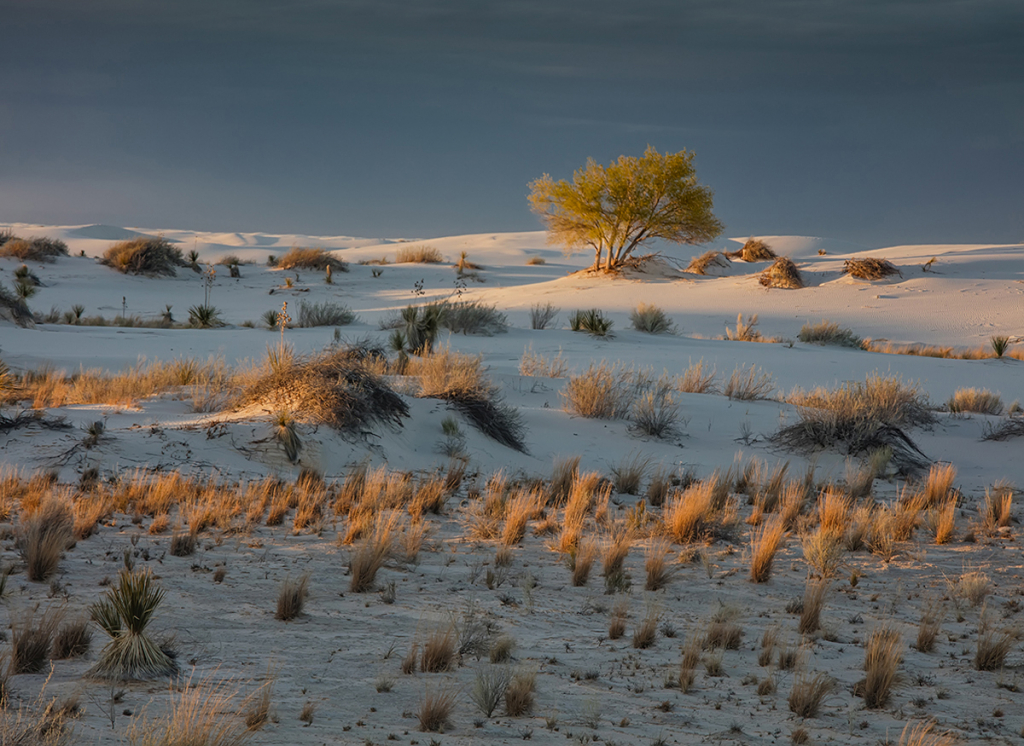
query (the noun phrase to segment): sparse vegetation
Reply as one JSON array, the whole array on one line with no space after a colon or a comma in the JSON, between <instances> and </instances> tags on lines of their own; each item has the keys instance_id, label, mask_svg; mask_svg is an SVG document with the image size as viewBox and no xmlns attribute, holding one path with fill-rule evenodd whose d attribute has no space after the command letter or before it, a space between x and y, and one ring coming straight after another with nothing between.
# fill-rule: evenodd
<instances>
[{"instance_id":1,"label":"sparse vegetation","mask_svg":"<svg viewBox=\"0 0 1024 746\"><path fill-rule=\"evenodd\" d=\"M798 336L799 341L809 344L832 345L856 348L861 347L862 340L849 329L841 328L838 323L823 320L815 324L805 323L802 327Z\"/></svg>"},{"instance_id":2,"label":"sparse vegetation","mask_svg":"<svg viewBox=\"0 0 1024 746\"><path fill-rule=\"evenodd\" d=\"M28 261L49 263L54 261L59 257L68 255L68 248L65 242L47 237L37 237L24 239L0 232L0 257L16 258L24 262Z\"/></svg>"},{"instance_id":3,"label":"sparse vegetation","mask_svg":"<svg viewBox=\"0 0 1024 746\"><path fill-rule=\"evenodd\" d=\"M291 621L302 614L308 592L309 576L304 574L298 580L286 579L282 584L278 594L275 618L281 621Z\"/></svg>"},{"instance_id":4,"label":"sparse vegetation","mask_svg":"<svg viewBox=\"0 0 1024 746\"><path fill-rule=\"evenodd\" d=\"M444 258L440 251L435 247L428 245L417 245L415 246L402 246L397 249L395 263L417 263L434 264L443 262Z\"/></svg>"},{"instance_id":5,"label":"sparse vegetation","mask_svg":"<svg viewBox=\"0 0 1024 746\"><path fill-rule=\"evenodd\" d=\"M844 261L843 272L858 279L869 280L878 280L894 275L903 276L898 268L886 259L869 257L861 259L857 258Z\"/></svg>"},{"instance_id":6,"label":"sparse vegetation","mask_svg":"<svg viewBox=\"0 0 1024 746\"><path fill-rule=\"evenodd\" d=\"M803 278L799 270L793 261L787 257L777 257L771 265L761 272L758 283L769 288L798 289L805 287Z\"/></svg>"},{"instance_id":7,"label":"sparse vegetation","mask_svg":"<svg viewBox=\"0 0 1024 746\"><path fill-rule=\"evenodd\" d=\"M630 314L631 323L636 330L652 334L667 333L673 329L673 323L663 310L653 304L641 303Z\"/></svg>"},{"instance_id":8,"label":"sparse vegetation","mask_svg":"<svg viewBox=\"0 0 1024 746\"><path fill-rule=\"evenodd\" d=\"M329 301L325 301L318 303L308 303L300 302L298 326L302 328L329 326L344 326L353 323L357 317L347 306Z\"/></svg>"},{"instance_id":9,"label":"sparse vegetation","mask_svg":"<svg viewBox=\"0 0 1024 746\"><path fill-rule=\"evenodd\" d=\"M175 276L177 267L190 266L181 250L162 237L140 237L130 240L116 243L104 252L101 263L123 273L151 276Z\"/></svg>"},{"instance_id":10,"label":"sparse vegetation","mask_svg":"<svg viewBox=\"0 0 1024 746\"><path fill-rule=\"evenodd\" d=\"M586 310L576 310L569 315L569 324L572 332L585 332L597 337L611 337L612 320L605 317L599 309L590 309Z\"/></svg>"},{"instance_id":11,"label":"sparse vegetation","mask_svg":"<svg viewBox=\"0 0 1024 746\"><path fill-rule=\"evenodd\" d=\"M1001 399L998 394L993 393L986 389L968 388L958 388L947 402L947 409L952 413L958 414L967 413L975 413L996 416L1002 414L1004 407Z\"/></svg>"},{"instance_id":12,"label":"sparse vegetation","mask_svg":"<svg viewBox=\"0 0 1024 746\"><path fill-rule=\"evenodd\" d=\"M282 270L290 270L299 269L325 271L329 265L334 271L348 272L348 265L343 261L331 253L321 248L304 248L294 247L281 257L277 258L272 266Z\"/></svg>"}]
</instances>

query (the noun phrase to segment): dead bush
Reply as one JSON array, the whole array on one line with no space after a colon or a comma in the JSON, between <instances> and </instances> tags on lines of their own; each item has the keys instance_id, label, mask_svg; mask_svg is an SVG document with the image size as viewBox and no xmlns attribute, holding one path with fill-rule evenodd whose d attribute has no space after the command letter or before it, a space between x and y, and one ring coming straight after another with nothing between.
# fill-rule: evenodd
<instances>
[{"instance_id":1,"label":"dead bush","mask_svg":"<svg viewBox=\"0 0 1024 746\"><path fill-rule=\"evenodd\" d=\"M787 257L777 257L771 266L763 270L759 277L759 284L768 288L799 289L805 286L803 278L795 263Z\"/></svg>"},{"instance_id":2,"label":"dead bush","mask_svg":"<svg viewBox=\"0 0 1024 746\"><path fill-rule=\"evenodd\" d=\"M843 273L859 279L870 280L878 280L893 275L903 276L898 268L886 259L869 257L861 259L857 258L844 261Z\"/></svg>"}]
</instances>

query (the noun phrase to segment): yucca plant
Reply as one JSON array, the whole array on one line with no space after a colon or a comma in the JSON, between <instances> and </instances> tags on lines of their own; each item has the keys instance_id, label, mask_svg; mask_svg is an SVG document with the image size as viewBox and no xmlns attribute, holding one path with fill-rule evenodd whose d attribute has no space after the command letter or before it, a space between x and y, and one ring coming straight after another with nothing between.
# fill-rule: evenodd
<instances>
[{"instance_id":1,"label":"yucca plant","mask_svg":"<svg viewBox=\"0 0 1024 746\"><path fill-rule=\"evenodd\" d=\"M211 305L202 304L190 307L189 312L189 326L196 328L211 328L224 325L220 318L220 311Z\"/></svg>"},{"instance_id":2,"label":"yucca plant","mask_svg":"<svg viewBox=\"0 0 1024 746\"><path fill-rule=\"evenodd\" d=\"M993 350L997 358L1002 358L1009 345L1009 337L1002 335L998 335L991 337L990 342Z\"/></svg>"},{"instance_id":3,"label":"yucca plant","mask_svg":"<svg viewBox=\"0 0 1024 746\"><path fill-rule=\"evenodd\" d=\"M275 309L271 309L262 314L261 319L268 329L273 330L277 329L279 322L279 311Z\"/></svg>"},{"instance_id":4,"label":"yucca plant","mask_svg":"<svg viewBox=\"0 0 1024 746\"><path fill-rule=\"evenodd\" d=\"M100 653L100 661L87 673L92 677L114 681L151 679L174 674L178 665L145 632L164 596L164 591L154 584L151 570L146 570L122 571L115 586L90 608L91 617L112 639Z\"/></svg>"}]
</instances>

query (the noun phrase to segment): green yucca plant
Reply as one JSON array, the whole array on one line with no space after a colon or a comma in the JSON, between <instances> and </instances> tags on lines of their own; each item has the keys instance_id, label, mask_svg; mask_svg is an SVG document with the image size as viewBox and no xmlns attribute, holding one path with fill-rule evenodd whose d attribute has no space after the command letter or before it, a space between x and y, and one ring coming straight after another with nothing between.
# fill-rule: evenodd
<instances>
[{"instance_id":1,"label":"green yucca plant","mask_svg":"<svg viewBox=\"0 0 1024 746\"><path fill-rule=\"evenodd\" d=\"M189 326L196 328L210 328L223 326L220 316L219 310L212 306L203 304L190 307L189 312Z\"/></svg>"},{"instance_id":2,"label":"green yucca plant","mask_svg":"<svg viewBox=\"0 0 1024 746\"><path fill-rule=\"evenodd\" d=\"M268 329L275 330L277 329L279 322L279 311L275 309L271 309L262 314L261 319Z\"/></svg>"},{"instance_id":3,"label":"green yucca plant","mask_svg":"<svg viewBox=\"0 0 1024 746\"><path fill-rule=\"evenodd\" d=\"M122 571L115 586L90 608L91 617L112 639L100 653L100 660L87 674L96 678L110 680L142 680L168 676L177 671L177 664L145 632L164 596L164 591L154 584L151 570L146 570Z\"/></svg>"},{"instance_id":4,"label":"green yucca plant","mask_svg":"<svg viewBox=\"0 0 1024 746\"><path fill-rule=\"evenodd\" d=\"M1002 358L1009 345L1009 338L1004 335L998 335L991 337L990 342L993 350L997 358Z\"/></svg>"}]
</instances>

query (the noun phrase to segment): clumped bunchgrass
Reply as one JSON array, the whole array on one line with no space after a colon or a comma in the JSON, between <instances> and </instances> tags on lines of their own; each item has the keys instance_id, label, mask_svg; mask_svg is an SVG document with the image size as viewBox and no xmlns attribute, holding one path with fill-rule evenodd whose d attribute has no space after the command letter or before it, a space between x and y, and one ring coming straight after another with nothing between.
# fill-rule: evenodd
<instances>
[{"instance_id":1,"label":"clumped bunchgrass","mask_svg":"<svg viewBox=\"0 0 1024 746\"><path fill-rule=\"evenodd\" d=\"M669 545L663 541L655 540L648 548L645 558L645 590L656 591L666 587L672 575L672 569L668 563Z\"/></svg>"},{"instance_id":2,"label":"clumped bunchgrass","mask_svg":"<svg viewBox=\"0 0 1024 746\"><path fill-rule=\"evenodd\" d=\"M965 413L976 413L997 416L1003 413L1004 408L1003 403L999 395L988 390L970 387L957 389L947 402L947 409L952 413L958 414Z\"/></svg>"},{"instance_id":3,"label":"clumped bunchgrass","mask_svg":"<svg viewBox=\"0 0 1024 746\"><path fill-rule=\"evenodd\" d=\"M787 257L777 257L771 265L763 270L759 277L759 284L768 288L799 289L805 287L805 283L801 274L795 263Z\"/></svg>"},{"instance_id":4,"label":"clumped bunchgrass","mask_svg":"<svg viewBox=\"0 0 1024 746\"><path fill-rule=\"evenodd\" d=\"M429 245L417 245L415 246L400 246L396 251L395 263L417 263L434 264L443 262L444 258L440 250L433 246Z\"/></svg>"},{"instance_id":5,"label":"clumped bunchgrass","mask_svg":"<svg viewBox=\"0 0 1024 746\"><path fill-rule=\"evenodd\" d=\"M662 518L665 532L676 543L688 543L727 534L733 526L736 519L735 512L728 500L728 486L717 473L712 476L675 493L665 503Z\"/></svg>"},{"instance_id":6,"label":"clumped bunchgrass","mask_svg":"<svg viewBox=\"0 0 1024 746\"><path fill-rule=\"evenodd\" d=\"M1018 627L1011 625L997 629L990 618L983 613L979 626L978 637L974 661L974 667L980 671L994 671L1002 669L1006 658L1012 648L1021 639L1021 632Z\"/></svg>"},{"instance_id":7,"label":"clumped bunchgrass","mask_svg":"<svg viewBox=\"0 0 1024 746\"><path fill-rule=\"evenodd\" d=\"M639 395L632 407L630 415L632 431L656 438L664 438L674 435L678 431L677 424L680 418L679 409L668 387L659 385L653 390L647 391Z\"/></svg>"},{"instance_id":8,"label":"clumped bunchgrass","mask_svg":"<svg viewBox=\"0 0 1024 746\"><path fill-rule=\"evenodd\" d=\"M506 665L493 665L478 669L469 691L469 697L482 715L489 719L501 703L513 675L513 669Z\"/></svg>"},{"instance_id":9,"label":"clumped bunchgrass","mask_svg":"<svg viewBox=\"0 0 1024 746\"><path fill-rule=\"evenodd\" d=\"M990 487L986 487L985 499L980 507L981 517L981 528L991 533L1011 525L1012 519L1012 504L1014 488L1008 481L1000 480Z\"/></svg>"},{"instance_id":10,"label":"clumped bunchgrass","mask_svg":"<svg viewBox=\"0 0 1024 746\"><path fill-rule=\"evenodd\" d=\"M67 256L69 252L66 243L61 240L44 237L35 237L27 239L20 238L4 233L0 233L0 253L0 257L16 258L24 262L28 261L50 263L54 261L61 256Z\"/></svg>"},{"instance_id":11,"label":"clumped bunchgrass","mask_svg":"<svg viewBox=\"0 0 1024 746\"><path fill-rule=\"evenodd\" d=\"M901 733L897 746L953 746L958 740L949 731L940 733L935 732L935 724L933 720L927 722L907 723Z\"/></svg>"},{"instance_id":12,"label":"clumped bunchgrass","mask_svg":"<svg viewBox=\"0 0 1024 746\"><path fill-rule=\"evenodd\" d=\"M116 243L106 250L101 259L101 263L123 273L150 276L175 276L177 267L190 266L181 250L163 237L140 237Z\"/></svg>"},{"instance_id":13,"label":"clumped bunchgrass","mask_svg":"<svg viewBox=\"0 0 1024 746\"><path fill-rule=\"evenodd\" d=\"M505 710L507 715L511 717L525 716L533 710L536 681L536 671L530 670L523 670L515 674L505 692Z\"/></svg>"},{"instance_id":14,"label":"clumped bunchgrass","mask_svg":"<svg viewBox=\"0 0 1024 746\"><path fill-rule=\"evenodd\" d=\"M423 358L409 367L409 374L418 376L420 380L420 397L440 399L447 402L469 420L471 424L487 436L508 447L521 452L525 451L525 428L522 417L515 407L506 403L495 385L486 379L481 357L462 354L445 348Z\"/></svg>"},{"instance_id":15,"label":"clumped bunchgrass","mask_svg":"<svg viewBox=\"0 0 1024 746\"><path fill-rule=\"evenodd\" d=\"M529 266L536 266L545 265L546 261L544 257L538 256L534 256L529 258L525 263Z\"/></svg>"},{"instance_id":16,"label":"clumped bunchgrass","mask_svg":"<svg viewBox=\"0 0 1024 746\"><path fill-rule=\"evenodd\" d=\"M647 613L634 630L632 641L632 646L636 649L647 649L651 647L655 644L657 637L657 629L660 617L656 610L652 608Z\"/></svg>"},{"instance_id":17,"label":"clumped bunchgrass","mask_svg":"<svg viewBox=\"0 0 1024 746\"><path fill-rule=\"evenodd\" d=\"M827 578L820 579L809 579L806 584L798 625L798 631L802 634L807 634L815 632L821 628L820 617L826 595L829 589L829 583Z\"/></svg>"},{"instance_id":18,"label":"clumped bunchgrass","mask_svg":"<svg viewBox=\"0 0 1024 746\"><path fill-rule=\"evenodd\" d=\"M804 718L817 717L821 706L825 699L836 690L837 686L835 679L822 672L814 674L798 674L794 681L793 687L788 700L789 709L797 715Z\"/></svg>"},{"instance_id":19,"label":"clumped bunchgrass","mask_svg":"<svg viewBox=\"0 0 1024 746\"><path fill-rule=\"evenodd\" d=\"M714 250L709 250L698 257L694 257L689 264L685 271L691 273L701 275L707 275L712 268L726 268L730 266L729 258L722 252Z\"/></svg>"},{"instance_id":20,"label":"clumped bunchgrass","mask_svg":"<svg viewBox=\"0 0 1024 746\"><path fill-rule=\"evenodd\" d=\"M9 673L14 674L35 673L41 671L50 658L53 642L58 633L61 616L59 610L51 608L37 617L38 608L30 608L19 614L15 614L10 625L11 633L11 644L9 652Z\"/></svg>"},{"instance_id":21,"label":"clumped bunchgrass","mask_svg":"<svg viewBox=\"0 0 1024 746\"><path fill-rule=\"evenodd\" d=\"M19 296L16 292L10 290L4 285L0 283L0 318L8 317L13 322L22 327L26 327L34 323L33 315L24 298Z\"/></svg>"},{"instance_id":22,"label":"clumped bunchgrass","mask_svg":"<svg viewBox=\"0 0 1024 746\"><path fill-rule=\"evenodd\" d=\"M92 634L87 619L76 619L61 625L54 638L52 647L51 656L54 660L61 660L80 657L87 653L91 644Z\"/></svg>"},{"instance_id":23,"label":"clumped bunchgrass","mask_svg":"<svg viewBox=\"0 0 1024 746\"><path fill-rule=\"evenodd\" d=\"M617 465L612 467L612 479L616 491L622 494L637 495L643 479L650 465L650 459L637 452L626 457Z\"/></svg>"},{"instance_id":24,"label":"clumped bunchgrass","mask_svg":"<svg viewBox=\"0 0 1024 746\"><path fill-rule=\"evenodd\" d=\"M669 333L673 327L672 321L661 308L653 304L641 303L630 313L630 320L634 328L638 331L652 334Z\"/></svg>"},{"instance_id":25,"label":"clumped bunchgrass","mask_svg":"<svg viewBox=\"0 0 1024 746\"><path fill-rule=\"evenodd\" d=\"M177 670L177 664L146 632L164 595L163 589L156 585L151 570L147 570L122 571L115 586L90 608L91 617L111 639L101 652L99 660L89 672L92 677L113 681L153 679L173 675Z\"/></svg>"},{"instance_id":26,"label":"clumped bunchgrass","mask_svg":"<svg viewBox=\"0 0 1024 746\"><path fill-rule=\"evenodd\" d=\"M569 317L569 325L572 332L584 332L597 337L608 337L613 336L611 332L613 321L605 316L600 309L577 310L572 312Z\"/></svg>"},{"instance_id":27,"label":"clumped bunchgrass","mask_svg":"<svg viewBox=\"0 0 1024 746\"><path fill-rule=\"evenodd\" d=\"M296 580L289 578L282 583L278 596L275 618L281 621L291 621L302 614L308 593L309 576L304 574Z\"/></svg>"},{"instance_id":28,"label":"clumped bunchgrass","mask_svg":"<svg viewBox=\"0 0 1024 746\"><path fill-rule=\"evenodd\" d=\"M862 696L867 709L876 709L885 706L889 702L892 690L898 680L898 670L903 658L903 642L898 629L893 626L883 625L872 631L865 644L865 655L864 664L865 678L863 683Z\"/></svg>"},{"instance_id":29,"label":"clumped bunchgrass","mask_svg":"<svg viewBox=\"0 0 1024 746\"><path fill-rule=\"evenodd\" d=\"M683 393L714 394L718 393L717 378L717 371L712 367L706 365L702 358L696 363L690 363L682 375L676 379L676 388Z\"/></svg>"},{"instance_id":30,"label":"clumped bunchgrass","mask_svg":"<svg viewBox=\"0 0 1024 746\"><path fill-rule=\"evenodd\" d=\"M894 275L902 276L900 270L889 261L885 259L869 257L870 258L855 258L844 261L843 273L848 274L858 279L871 280L878 280Z\"/></svg>"},{"instance_id":31,"label":"clumped bunchgrass","mask_svg":"<svg viewBox=\"0 0 1024 746\"><path fill-rule=\"evenodd\" d=\"M576 587L586 586L597 551L597 546L592 540L582 539L574 546L570 548L569 557L572 584Z\"/></svg>"},{"instance_id":32,"label":"clumped bunchgrass","mask_svg":"<svg viewBox=\"0 0 1024 746\"><path fill-rule=\"evenodd\" d=\"M742 312L737 315L737 321L735 331L726 326L725 339L731 341L757 342L762 341L763 337L757 327L759 322L758 315L754 314L746 321L744 321Z\"/></svg>"},{"instance_id":33,"label":"clumped bunchgrass","mask_svg":"<svg viewBox=\"0 0 1024 746\"><path fill-rule=\"evenodd\" d=\"M933 651L940 630L943 614L943 609L941 604L933 602L926 606L920 617L916 639L914 646L919 652L926 653Z\"/></svg>"},{"instance_id":34,"label":"clumped bunchgrass","mask_svg":"<svg viewBox=\"0 0 1024 746\"><path fill-rule=\"evenodd\" d=\"M822 448L839 450L849 455L860 455L885 447L892 448L894 464L901 473L911 473L926 467L929 462L903 430L932 424L936 420L925 395L920 392L918 385L905 383L898 375L885 376L876 373L867 376L864 382L847 382L834 389L819 388L809 392L795 390L787 399L797 407L800 421L778 431L771 439L776 445L806 451Z\"/></svg>"},{"instance_id":35,"label":"clumped bunchgrass","mask_svg":"<svg viewBox=\"0 0 1024 746\"><path fill-rule=\"evenodd\" d=\"M531 329L538 330L544 330L555 318L560 310L549 302L534 304L531 308L530 313Z\"/></svg>"},{"instance_id":36,"label":"clumped bunchgrass","mask_svg":"<svg viewBox=\"0 0 1024 746\"><path fill-rule=\"evenodd\" d=\"M276 260L275 268L284 270L303 269L325 271L329 265L332 270L346 272L348 268L347 264L331 253L321 248L307 248L293 247L284 255Z\"/></svg>"},{"instance_id":37,"label":"clumped bunchgrass","mask_svg":"<svg viewBox=\"0 0 1024 746\"><path fill-rule=\"evenodd\" d=\"M857 348L861 347L862 341L852 330L840 327L838 323L824 320L817 323L804 323L798 335L799 341L808 344L831 345Z\"/></svg>"},{"instance_id":38,"label":"clumped bunchgrass","mask_svg":"<svg viewBox=\"0 0 1024 746\"><path fill-rule=\"evenodd\" d=\"M378 530L371 536L366 538L353 552L349 560L350 576L350 591L356 593L365 593L375 590L376 575L387 559L391 551L392 541L390 525L383 529L378 522Z\"/></svg>"},{"instance_id":39,"label":"clumped bunchgrass","mask_svg":"<svg viewBox=\"0 0 1024 746\"><path fill-rule=\"evenodd\" d=\"M557 378L565 377L569 369L568 363L562 355L561 349L555 356L549 358L539 353L534 352L531 343L524 351L520 361L519 372L522 376Z\"/></svg>"},{"instance_id":40,"label":"clumped bunchgrass","mask_svg":"<svg viewBox=\"0 0 1024 746\"><path fill-rule=\"evenodd\" d=\"M456 631L453 626L449 626L436 629L431 633L423 644L420 656L420 669L426 673L435 673L449 670L454 665L456 658Z\"/></svg>"},{"instance_id":41,"label":"clumped bunchgrass","mask_svg":"<svg viewBox=\"0 0 1024 746\"><path fill-rule=\"evenodd\" d=\"M806 535L802 540L803 556L808 565L824 578L833 577L843 563L845 551L845 537L841 534L830 533L820 527L813 532Z\"/></svg>"},{"instance_id":42,"label":"clumped bunchgrass","mask_svg":"<svg viewBox=\"0 0 1024 746\"><path fill-rule=\"evenodd\" d=\"M469 334L489 336L507 331L508 323L506 315L497 310L496 306L474 301L462 301L458 302L439 302L441 310L439 321L440 326L454 333Z\"/></svg>"},{"instance_id":43,"label":"clumped bunchgrass","mask_svg":"<svg viewBox=\"0 0 1024 746\"><path fill-rule=\"evenodd\" d=\"M344 326L353 323L357 315L348 307L342 304L326 301L318 303L308 303L304 301L300 303L298 323L299 328L306 328L328 326Z\"/></svg>"}]
</instances>

